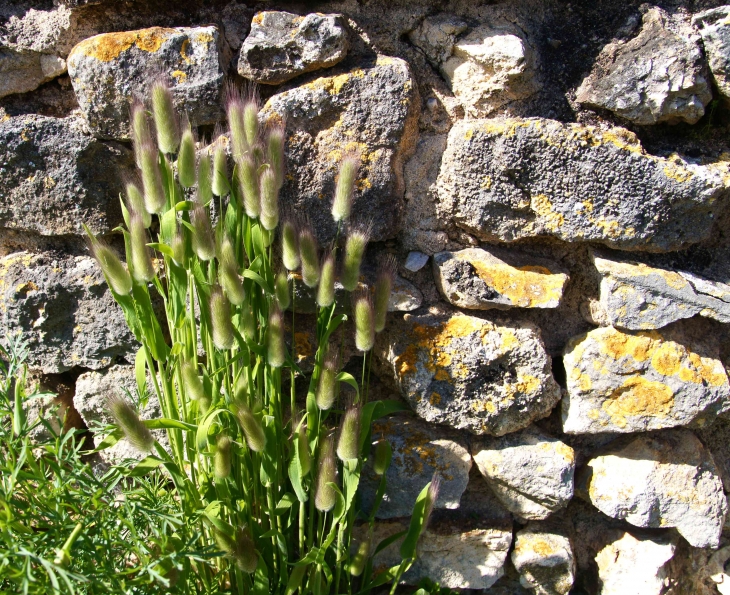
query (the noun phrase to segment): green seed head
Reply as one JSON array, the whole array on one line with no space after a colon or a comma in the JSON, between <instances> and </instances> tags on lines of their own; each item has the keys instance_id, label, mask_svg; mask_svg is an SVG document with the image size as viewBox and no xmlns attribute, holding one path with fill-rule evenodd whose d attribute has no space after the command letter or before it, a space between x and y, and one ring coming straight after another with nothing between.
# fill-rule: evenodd
<instances>
[{"instance_id":1,"label":"green seed head","mask_svg":"<svg viewBox=\"0 0 730 595\"><path fill-rule=\"evenodd\" d=\"M321 274L317 294L317 304L321 307L328 307L335 301L335 278L336 274L335 265L335 257L334 252L330 252L323 260L321 266Z\"/></svg>"},{"instance_id":2,"label":"green seed head","mask_svg":"<svg viewBox=\"0 0 730 595\"><path fill-rule=\"evenodd\" d=\"M281 271L276 275L275 282L275 292L277 301L279 306L282 310L286 310L290 304L290 297L289 282L287 272Z\"/></svg>"},{"instance_id":3,"label":"green seed head","mask_svg":"<svg viewBox=\"0 0 730 595\"><path fill-rule=\"evenodd\" d=\"M359 154L353 153L345 155L341 163L338 176L332 208L332 215L335 222L340 222L348 219L351 213L355 186L360 162L360 158Z\"/></svg>"},{"instance_id":4,"label":"green seed head","mask_svg":"<svg viewBox=\"0 0 730 595\"><path fill-rule=\"evenodd\" d=\"M251 306L244 303L241 308L240 313L240 327L239 329L242 335L248 342L256 342L256 337L257 323Z\"/></svg>"},{"instance_id":5,"label":"green seed head","mask_svg":"<svg viewBox=\"0 0 730 595\"><path fill-rule=\"evenodd\" d=\"M144 192L144 201L146 210L150 213L162 213L165 208L167 200L165 194L159 165L158 161L159 155L157 148L153 143L149 142L140 147L139 152L140 167Z\"/></svg>"},{"instance_id":6,"label":"green seed head","mask_svg":"<svg viewBox=\"0 0 730 595\"><path fill-rule=\"evenodd\" d=\"M226 196L230 191L228 179L228 164L225 144L222 136L219 136L213 146L213 176L212 189L214 194L219 197Z\"/></svg>"},{"instance_id":7,"label":"green seed head","mask_svg":"<svg viewBox=\"0 0 730 595\"><path fill-rule=\"evenodd\" d=\"M207 204L212 200L213 194L211 171L211 158L208 151L202 151L198 161L198 199L203 205Z\"/></svg>"},{"instance_id":8,"label":"green seed head","mask_svg":"<svg viewBox=\"0 0 730 595\"><path fill-rule=\"evenodd\" d=\"M232 348L234 344L234 336L231 318L231 307L228 300L219 286L215 286L211 291L210 302L213 344L220 350L227 350Z\"/></svg>"},{"instance_id":9,"label":"green seed head","mask_svg":"<svg viewBox=\"0 0 730 595\"><path fill-rule=\"evenodd\" d=\"M299 246L302 271L302 278L304 282L308 287L313 288L318 285L320 278L320 267L317 242L310 226L306 225L301 228L299 234Z\"/></svg>"},{"instance_id":10,"label":"green seed head","mask_svg":"<svg viewBox=\"0 0 730 595\"><path fill-rule=\"evenodd\" d=\"M226 295L233 305L238 306L242 304L245 298L245 293L243 284L239 275L239 268L234 249L229 237L225 237L221 244L220 255L220 265L219 276L222 287Z\"/></svg>"},{"instance_id":11,"label":"green seed head","mask_svg":"<svg viewBox=\"0 0 730 595\"><path fill-rule=\"evenodd\" d=\"M370 233L368 228L364 227L352 229L348 236L345 245L345 251L341 281L344 288L348 291L356 290L359 280L361 263L369 240Z\"/></svg>"},{"instance_id":12,"label":"green seed head","mask_svg":"<svg viewBox=\"0 0 730 595\"><path fill-rule=\"evenodd\" d=\"M234 395L233 399L234 403L239 404L246 404L247 402L249 391L248 378L244 370L238 377L235 382L234 387Z\"/></svg>"},{"instance_id":13,"label":"green seed head","mask_svg":"<svg viewBox=\"0 0 730 595\"><path fill-rule=\"evenodd\" d=\"M234 538L217 528L214 529L214 537L216 544L234 563L241 571L249 574L254 572L258 562L258 558L252 538L247 527L241 527L236 532Z\"/></svg>"},{"instance_id":14,"label":"green seed head","mask_svg":"<svg viewBox=\"0 0 730 595\"><path fill-rule=\"evenodd\" d=\"M437 471L433 476L427 491L425 504L424 519L422 526L425 530L427 526L431 515L435 507L440 490L441 478Z\"/></svg>"},{"instance_id":15,"label":"green seed head","mask_svg":"<svg viewBox=\"0 0 730 595\"><path fill-rule=\"evenodd\" d=\"M339 357L336 350L330 349L326 358L320 374L317 390L315 394L316 404L320 410L330 410L334 404L336 397L336 377L339 372Z\"/></svg>"},{"instance_id":16,"label":"green seed head","mask_svg":"<svg viewBox=\"0 0 730 595\"><path fill-rule=\"evenodd\" d=\"M201 204L197 204L189 213L191 225L193 229L192 238L192 246L195 253L201 260L208 261L214 258L216 254L215 240L209 216L205 208Z\"/></svg>"},{"instance_id":17,"label":"green seed head","mask_svg":"<svg viewBox=\"0 0 730 595\"><path fill-rule=\"evenodd\" d=\"M243 112L245 135L248 146L251 147L256 144L258 140L259 130L258 112L259 110L258 102L253 99L251 99L244 104Z\"/></svg>"},{"instance_id":18,"label":"green seed head","mask_svg":"<svg viewBox=\"0 0 730 595\"><path fill-rule=\"evenodd\" d=\"M352 557L350 562L349 571L351 575L357 577L361 575L366 565L368 558L370 557L371 543L372 536L368 535L367 539L361 541L356 552Z\"/></svg>"},{"instance_id":19,"label":"green seed head","mask_svg":"<svg viewBox=\"0 0 730 595\"><path fill-rule=\"evenodd\" d=\"M378 476L382 476L388 469L392 456L392 448L389 442L385 439L381 439L375 445L373 457L373 470Z\"/></svg>"},{"instance_id":20,"label":"green seed head","mask_svg":"<svg viewBox=\"0 0 730 595\"><path fill-rule=\"evenodd\" d=\"M229 476L231 472L231 440L227 435L222 434L218 436L216 443L216 451L214 457L214 473L216 478L223 479Z\"/></svg>"},{"instance_id":21,"label":"green seed head","mask_svg":"<svg viewBox=\"0 0 730 595\"><path fill-rule=\"evenodd\" d=\"M326 512L332 509L336 502L336 492L328 483L337 483L337 475L336 460L334 454L334 446L332 436L326 437L322 446L319 463L315 495L315 507L321 512Z\"/></svg>"},{"instance_id":22,"label":"green seed head","mask_svg":"<svg viewBox=\"0 0 730 595\"><path fill-rule=\"evenodd\" d=\"M303 424L299 429L297 436L301 467L302 477L306 477L311 471L311 455L309 449L309 444L305 427Z\"/></svg>"},{"instance_id":23,"label":"green seed head","mask_svg":"<svg viewBox=\"0 0 730 595\"><path fill-rule=\"evenodd\" d=\"M149 282L153 280L155 276L154 266L151 260L149 249L147 245L148 239L147 233L142 218L135 212L130 212L129 230L132 265L132 271L135 279L140 282Z\"/></svg>"},{"instance_id":24,"label":"green seed head","mask_svg":"<svg viewBox=\"0 0 730 595\"><path fill-rule=\"evenodd\" d=\"M159 79L153 82L151 90L151 101L153 117L157 134L157 141L161 151L164 153L175 153L180 143L180 129L178 116L174 106L172 94L168 86L164 80Z\"/></svg>"},{"instance_id":25,"label":"green seed head","mask_svg":"<svg viewBox=\"0 0 730 595\"><path fill-rule=\"evenodd\" d=\"M356 348L360 351L367 352L371 350L374 344L375 337L374 316L374 310L372 300L368 289L359 292L353 296L354 300L354 314L356 334L355 337Z\"/></svg>"},{"instance_id":26,"label":"green seed head","mask_svg":"<svg viewBox=\"0 0 730 595\"><path fill-rule=\"evenodd\" d=\"M359 448L360 424L361 412L360 408L356 406L352 406L347 409L341 420L340 431L337 447L337 455L340 460L344 461L357 460L359 455Z\"/></svg>"},{"instance_id":27,"label":"green seed head","mask_svg":"<svg viewBox=\"0 0 730 595\"><path fill-rule=\"evenodd\" d=\"M275 123L269 125L267 141L267 160L276 175L277 184L280 188L284 182L285 164L285 156L284 152L285 140L285 126L280 120Z\"/></svg>"},{"instance_id":28,"label":"green seed head","mask_svg":"<svg viewBox=\"0 0 730 595\"><path fill-rule=\"evenodd\" d=\"M279 220L279 202L278 195L279 187L274 170L270 166L262 172L260 179L260 196L261 200L260 211L260 216L261 222L264 228L270 231L277 227Z\"/></svg>"},{"instance_id":29,"label":"green seed head","mask_svg":"<svg viewBox=\"0 0 730 595\"><path fill-rule=\"evenodd\" d=\"M139 156L139 149L146 144L154 144L154 140L152 135L148 115L142 100L134 99L131 105L130 111L131 133L137 164L140 165Z\"/></svg>"},{"instance_id":30,"label":"green seed head","mask_svg":"<svg viewBox=\"0 0 730 595\"><path fill-rule=\"evenodd\" d=\"M394 257L390 255L381 266L375 285L374 306L375 328L376 333L383 331L385 327L389 303L397 265Z\"/></svg>"},{"instance_id":31,"label":"green seed head","mask_svg":"<svg viewBox=\"0 0 730 595\"><path fill-rule=\"evenodd\" d=\"M129 402L125 399L116 395L109 398L107 403L111 414L129 442L137 449L142 452L151 452L154 446L155 439L150 431L140 418L135 410Z\"/></svg>"},{"instance_id":32,"label":"green seed head","mask_svg":"<svg viewBox=\"0 0 730 595\"><path fill-rule=\"evenodd\" d=\"M249 149L248 143L246 139L246 135L244 123L244 105L239 91L234 89L230 89L227 105L227 116L231 138L233 156L236 161L240 160Z\"/></svg>"},{"instance_id":33,"label":"green seed head","mask_svg":"<svg viewBox=\"0 0 730 595\"><path fill-rule=\"evenodd\" d=\"M247 405L240 403L238 406L237 417L246 440L247 444L251 451L256 452L262 452L266 445L266 437L261 423L256 417Z\"/></svg>"},{"instance_id":34,"label":"green seed head","mask_svg":"<svg viewBox=\"0 0 730 595\"><path fill-rule=\"evenodd\" d=\"M142 219L145 228L149 228L151 224L151 216L147 211L145 206L143 192L136 182L132 181L128 181L125 185L127 200L127 207L128 211L137 213Z\"/></svg>"},{"instance_id":35,"label":"green seed head","mask_svg":"<svg viewBox=\"0 0 730 595\"><path fill-rule=\"evenodd\" d=\"M285 267L288 271L294 271L299 267L300 263L298 240L298 232L296 224L290 218L283 221L282 230L282 260Z\"/></svg>"},{"instance_id":36,"label":"green seed head","mask_svg":"<svg viewBox=\"0 0 730 595\"><path fill-rule=\"evenodd\" d=\"M128 295L132 289L132 280L130 275L126 268L111 248L105 244L96 239L92 241L91 248L92 254L99 264L112 290L119 295Z\"/></svg>"},{"instance_id":37,"label":"green seed head","mask_svg":"<svg viewBox=\"0 0 730 595\"><path fill-rule=\"evenodd\" d=\"M182 380L184 386L183 389L186 395L192 400L204 399L205 395L203 384L197 372L195 365L189 361L183 361L180 368Z\"/></svg>"},{"instance_id":38,"label":"green seed head","mask_svg":"<svg viewBox=\"0 0 730 595\"><path fill-rule=\"evenodd\" d=\"M180 183L184 188L190 188L195 184L196 178L196 169L195 140L187 118L185 119L178 156L177 164L178 168L178 175Z\"/></svg>"},{"instance_id":39,"label":"green seed head","mask_svg":"<svg viewBox=\"0 0 730 595\"><path fill-rule=\"evenodd\" d=\"M186 244L184 228L178 227L172 239L171 246L173 253L173 258L178 266L185 266L186 258Z\"/></svg>"},{"instance_id":40,"label":"green seed head","mask_svg":"<svg viewBox=\"0 0 730 595\"><path fill-rule=\"evenodd\" d=\"M284 337L284 319L282 313L277 306L273 305L270 309L267 333L267 358L269 365L275 368L279 368L284 364L286 357L286 349Z\"/></svg>"},{"instance_id":41,"label":"green seed head","mask_svg":"<svg viewBox=\"0 0 730 595\"><path fill-rule=\"evenodd\" d=\"M243 198L243 205L247 215L251 218L258 218L260 211L260 201L258 177L256 164L251 154L247 153L238 161L237 168L240 187L240 192Z\"/></svg>"}]
</instances>

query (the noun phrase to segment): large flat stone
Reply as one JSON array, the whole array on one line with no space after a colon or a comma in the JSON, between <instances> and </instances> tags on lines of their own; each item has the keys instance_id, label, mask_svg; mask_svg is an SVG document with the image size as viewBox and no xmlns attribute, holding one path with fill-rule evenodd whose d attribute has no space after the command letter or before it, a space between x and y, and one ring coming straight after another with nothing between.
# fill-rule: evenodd
<instances>
[{"instance_id":1,"label":"large flat stone","mask_svg":"<svg viewBox=\"0 0 730 595\"><path fill-rule=\"evenodd\" d=\"M266 117L276 114L285 119L287 127L287 175L281 196L282 204L306 214L312 222L321 242L333 240L337 230L330 211L338 165L346 151L358 151L361 157L361 165L355 193L351 221L372 222L372 240L378 241L395 236L399 230L403 207L403 164L412 151L416 140L419 102L417 90L407 63L399 58L378 56L376 60L355 68L315 79L303 85L274 95L262 110Z\"/></svg>"},{"instance_id":2,"label":"large flat stone","mask_svg":"<svg viewBox=\"0 0 730 595\"><path fill-rule=\"evenodd\" d=\"M339 62L346 56L349 45L347 35L346 19L343 15L314 13L303 16L281 11L264 11L256 14L253 18L249 35L242 44L238 62L238 74L257 83L276 85L308 72L333 66Z\"/></svg>"},{"instance_id":3,"label":"large flat stone","mask_svg":"<svg viewBox=\"0 0 730 595\"><path fill-rule=\"evenodd\" d=\"M730 409L730 383L720 358L720 346L718 337L686 324L660 331L625 332L609 327L596 329L575 338L566 347L564 361L567 377L567 389L562 402L563 430L568 433L635 432L689 425L701 427Z\"/></svg>"},{"instance_id":4,"label":"large flat stone","mask_svg":"<svg viewBox=\"0 0 730 595\"><path fill-rule=\"evenodd\" d=\"M81 119L75 117L55 118L37 115L26 115L0 120L0 227L31 231L44 235L84 234L81 223L86 223L97 234L107 234L122 221L119 199L124 174L131 171L133 160L131 151L119 143L98 141L83 132Z\"/></svg>"},{"instance_id":5,"label":"large flat stone","mask_svg":"<svg viewBox=\"0 0 730 595\"><path fill-rule=\"evenodd\" d=\"M578 492L603 513L613 518L622 519L638 527L665 528L674 527L694 547L718 547L728 507L721 480L712 457L693 433L687 430L670 430L659 434L638 436L624 446L618 445L590 460L580 478Z\"/></svg>"},{"instance_id":6,"label":"large flat stone","mask_svg":"<svg viewBox=\"0 0 730 595\"><path fill-rule=\"evenodd\" d=\"M725 5L705 11L693 16L692 23L699 29L707 59L712 75L719 91L726 103L730 100L730 6Z\"/></svg>"},{"instance_id":7,"label":"large flat stone","mask_svg":"<svg viewBox=\"0 0 730 595\"><path fill-rule=\"evenodd\" d=\"M3 333L19 333L27 343L29 354L27 361L29 368L47 373L57 373L80 367L96 370L109 366L119 358L133 360L138 345L127 326L122 312L108 290L102 273L95 261L90 257L59 256L52 253L33 254L15 253L0 259L0 328Z\"/></svg>"},{"instance_id":8,"label":"large flat stone","mask_svg":"<svg viewBox=\"0 0 730 595\"><path fill-rule=\"evenodd\" d=\"M447 429L431 426L416 418L397 417L374 422L372 429L372 443L384 438L390 442L393 452L391 465L386 474L387 486L383 501L378 511L378 518L384 519L410 516L417 497L425 485L432 480L433 474L438 474L442 480L435 508L455 509L459 507L460 499L467 486L472 462L465 440L456 433ZM374 496L380 481L373 471L370 464L363 469L361 485L362 508L367 511L371 510Z\"/></svg>"},{"instance_id":9,"label":"large flat stone","mask_svg":"<svg viewBox=\"0 0 730 595\"><path fill-rule=\"evenodd\" d=\"M152 28L96 35L77 44L68 56L68 70L82 113L93 133L101 138L129 139L129 102L136 94L145 98L151 77L163 74L170 85L177 108L187 113L191 121L197 125L211 124L223 119L222 98L225 69L222 62L220 34L215 26L186 28Z\"/></svg>"},{"instance_id":10,"label":"large flat stone","mask_svg":"<svg viewBox=\"0 0 730 595\"><path fill-rule=\"evenodd\" d=\"M515 119L461 121L452 126L437 183L441 221L455 224L483 240L512 241L527 237L552 236L567 241L592 241L623 249L658 251L674 250L705 239L710 235L715 218L724 206L726 187L721 165L697 165L678 156L663 158L647 154L633 134L619 127L607 130L544 119Z\"/></svg>"},{"instance_id":11,"label":"large flat stone","mask_svg":"<svg viewBox=\"0 0 730 595\"><path fill-rule=\"evenodd\" d=\"M520 576L520 583L525 587L530 589L537 595L567 595L572 588L576 571L572 545L567 531L556 525L532 522L516 533L515 547L510 557Z\"/></svg>"},{"instance_id":12,"label":"large flat stone","mask_svg":"<svg viewBox=\"0 0 730 595\"><path fill-rule=\"evenodd\" d=\"M486 249L468 248L454 252L442 252L433 256L434 278L439 289L446 300L458 307L478 310L519 308L558 308L568 276L566 271L556 263L494 248Z\"/></svg>"},{"instance_id":13,"label":"large flat stone","mask_svg":"<svg viewBox=\"0 0 730 595\"><path fill-rule=\"evenodd\" d=\"M377 337L376 353L391 369L404 397L419 416L426 420L479 434L501 435L527 427L534 420L546 416L559 400L559 388L551 373L551 364L537 329L528 323L497 323L466 315L456 314L437 314L406 315L402 318L391 315L388 327Z\"/></svg>"}]
</instances>

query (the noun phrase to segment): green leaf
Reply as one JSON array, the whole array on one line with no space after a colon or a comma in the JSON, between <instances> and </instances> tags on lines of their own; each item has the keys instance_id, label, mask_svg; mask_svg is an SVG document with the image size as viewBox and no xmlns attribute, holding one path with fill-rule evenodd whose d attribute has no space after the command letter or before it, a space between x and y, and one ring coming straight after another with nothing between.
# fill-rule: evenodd
<instances>
[{"instance_id":1,"label":"green leaf","mask_svg":"<svg viewBox=\"0 0 730 595\"><path fill-rule=\"evenodd\" d=\"M269 294L273 294L273 291L269 287L265 280L257 273L249 269L243 270L243 277L250 279L257 283L263 290Z\"/></svg>"},{"instance_id":2,"label":"green leaf","mask_svg":"<svg viewBox=\"0 0 730 595\"><path fill-rule=\"evenodd\" d=\"M189 211L194 209L197 204L195 201L186 200L175 203L175 211L179 212L182 211Z\"/></svg>"},{"instance_id":3,"label":"green leaf","mask_svg":"<svg viewBox=\"0 0 730 595\"><path fill-rule=\"evenodd\" d=\"M293 595L300 586L310 564L304 564L295 566L290 575L286 586L285 595Z\"/></svg>"},{"instance_id":4,"label":"green leaf","mask_svg":"<svg viewBox=\"0 0 730 595\"><path fill-rule=\"evenodd\" d=\"M431 483L430 481L422 490L416 500L413 510L408 531L400 549L401 558L405 560L417 558L417 545L419 537L425 528L425 524L428 519L426 517L426 504L428 493Z\"/></svg>"},{"instance_id":5,"label":"green leaf","mask_svg":"<svg viewBox=\"0 0 730 595\"><path fill-rule=\"evenodd\" d=\"M226 408L218 408L208 412L203 419L197 428L196 441L196 445L199 452L204 451L208 443L208 434L212 425L221 413L230 413Z\"/></svg>"},{"instance_id":6,"label":"green leaf","mask_svg":"<svg viewBox=\"0 0 730 595\"><path fill-rule=\"evenodd\" d=\"M294 490L299 501L300 502L305 502L308 500L308 496L303 486L302 468L301 461L302 455L299 448L299 441L295 435L292 441L294 453L288 468L288 473Z\"/></svg>"},{"instance_id":7,"label":"green leaf","mask_svg":"<svg viewBox=\"0 0 730 595\"><path fill-rule=\"evenodd\" d=\"M407 411L411 409L405 404L396 400L382 400L369 402L362 407L362 430L360 436L360 451L363 457L368 455L372 421L399 411Z\"/></svg>"},{"instance_id":8,"label":"green leaf","mask_svg":"<svg viewBox=\"0 0 730 595\"><path fill-rule=\"evenodd\" d=\"M289 510L297 501L295 496L287 491L276 506L275 511L277 515L283 514Z\"/></svg>"},{"instance_id":9,"label":"green leaf","mask_svg":"<svg viewBox=\"0 0 730 595\"><path fill-rule=\"evenodd\" d=\"M190 431L194 431L198 429L198 426L185 422L168 418L156 418L158 419L144 420L145 425L150 429L178 429Z\"/></svg>"},{"instance_id":10,"label":"green leaf","mask_svg":"<svg viewBox=\"0 0 730 595\"><path fill-rule=\"evenodd\" d=\"M142 345L135 356L135 378L139 395L145 395L147 387L146 378L146 362L147 354L144 345Z\"/></svg>"},{"instance_id":11,"label":"green leaf","mask_svg":"<svg viewBox=\"0 0 730 595\"><path fill-rule=\"evenodd\" d=\"M253 588L252 591L253 595L269 595L269 584L268 569L263 557L259 552L259 561L255 571Z\"/></svg>"},{"instance_id":12,"label":"green leaf","mask_svg":"<svg viewBox=\"0 0 730 595\"><path fill-rule=\"evenodd\" d=\"M356 380L352 374L343 371L336 376L336 380L340 382L344 382L351 386L356 392L358 401L360 397L360 393L358 384Z\"/></svg>"},{"instance_id":13,"label":"green leaf","mask_svg":"<svg viewBox=\"0 0 730 595\"><path fill-rule=\"evenodd\" d=\"M163 460L153 455L149 455L143 459L126 474L130 477L142 477L152 470L155 469L163 463Z\"/></svg>"},{"instance_id":14,"label":"green leaf","mask_svg":"<svg viewBox=\"0 0 730 595\"><path fill-rule=\"evenodd\" d=\"M156 250L169 257L172 258L174 257L174 253L172 248L166 244L162 243L156 243L149 243L146 245L150 247L155 250Z\"/></svg>"},{"instance_id":15,"label":"green leaf","mask_svg":"<svg viewBox=\"0 0 730 595\"><path fill-rule=\"evenodd\" d=\"M116 429L105 437L94 450L90 451L88 454L96 453L111 447L115 445L123 436L123 431L120 429Z\"/></svg>"}]
</instances>

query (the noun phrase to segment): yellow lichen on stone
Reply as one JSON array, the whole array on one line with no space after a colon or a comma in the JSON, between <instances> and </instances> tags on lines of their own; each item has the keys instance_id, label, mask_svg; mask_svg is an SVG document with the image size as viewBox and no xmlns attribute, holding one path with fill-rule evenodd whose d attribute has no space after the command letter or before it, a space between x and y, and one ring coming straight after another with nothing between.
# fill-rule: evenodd
<instances>
[{"instance_id":1,"label":"yellow lichen on stone","mask_svg":"<svg viewBox=\"0 0 730 595\"><path fill-rule=\"evenodd\" d=\"M721 386L728 383L728 378L724 368L720 361L709 358L703 357L693 352L689 352L688 357L691 367L682 367L679 371L679 375L680 379L686 382L691 382L699 384L705 382L713 386Z\"/></svg>"},{"instance_id":2,"label":"yellow lichen on stone","mask_svg":"<svg viewBox=\"0 0 730 595\"><path fill-rule=\"evenodd\" d=\"M542 219L541 223L549 230L555 232L559 232L564 223L564 216L554 210L552 204L547 196L543 194L539 194L531 197L530 206L533 211Z\"/></svg>"},{"instance_id":3,"label":"yellow lichen on stone","mask_svg":"<svg viewBox=\"0 0 730 595\"><path fill-rule=\"evenodd\" d=\"M626 357L630 357L637 362L644 362L650 358L655 348L654 342L662 339L661 335L655 331L641 332L634 335L627 334L612 328L606 330L601 342L601 351L612 359L617 361Z\"/></svg>"},{"instance_id":4,"label":"yellow lichen on stone","mask_svg":"<svg viewBox=\"0 0 730 595\"><path fill-rule=\"evenodd\" d=\"M75 54L79 54L96 59L103 62L108 62L117 58L121 53L130 49L133 45L141 50L152 53L157 52L168 37L175 32L175 29L156 27L134 31L107 33L94 36L79 43L73 50L69 59Z\"/></svg>"},{"instance_id":5,"label":"yellow lichen on stone","mask_svg":"<svg viewBox=\"0 0 730 595\"><path fill-rule=\"evenodd\" d=\"M209 43L214 41L214 36L207 32L199 32L194 37L194 41L198 43Z\"/></svg>"},{"instance_id":6,"label":"yellow lichen on stone","mask_svg":"<svg viewBox=\"0 0 730 595\"><path fill-rule=\"evenodd\" d=\"M625 380L622 386L613 391L603 403L602 408L610 417L613 424L620 428L627 427L627 417L636 416L666 417L671 411L674 404L674 394L671 388L664 383L648 380L642 376L631 376Z\"/></svg>"},{"instance_id":7,"label":"yellow lichen on stone","mask_svg":"<svg viewBox=\"0 0 730 595\"><path fill-rule=\"evenodd\" d=\"M180 70L176 70L171 73L174 78L179 82L177 83L182 83L186 81L187 77L186 73Z\"/></svg>"}]
</instances>

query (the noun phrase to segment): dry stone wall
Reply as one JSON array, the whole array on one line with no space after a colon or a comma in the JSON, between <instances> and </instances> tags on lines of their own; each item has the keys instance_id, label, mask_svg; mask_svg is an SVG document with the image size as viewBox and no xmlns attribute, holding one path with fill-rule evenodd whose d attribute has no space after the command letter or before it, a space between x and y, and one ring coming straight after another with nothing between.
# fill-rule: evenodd
<instances>
[{"instance_id":1,"label":"dry stone wall","mask_svg":"<svg viewBox=\"0 0 730 595\"><path fill-rule=\"evenodd\" d=\"M441 494L417 564L403 578L411 585L428 576L449 588L485 590L496 595L728 595L730 591L730 380L730 7L719 0L565 2L561 0L354 0L318 2L212 0L0 0L0 328L3 338L20 333L29 344L29 365L48 387L63 386L61 407L38 407L44 415L71 411L66 420L92 429L105 421L104 395L133 386L135 342L83 242L81 222L119 247L119 189L134 160L128 138L128 103L152 75L164 76L203 140L222 119L226 83L257 83L264 113L287 121L287 174L281 201L310 217L321 242L336 237L328 210L339 158L353 148L363 157L353 214L373 230L363 275L369 280L382 258L394 254L399 266L388 322L375 347L373 392L406 402L413 412L375 424L372 438L392 441L394 455L376 534L384 538L401 530L414 497L435 471L442 479ZM293 338L306 370L313 339L305 324L314 310L313 296L303 293L296 298L299 333ZM362 503L367 509L378 484L372 470L364 469ZM397 554L397 542L377 555L376 568L389 566ZM122 443L109 461L132 453ZM144 415L155 417L158 405L150 401Z\"/></svg>"}]
</instances>

